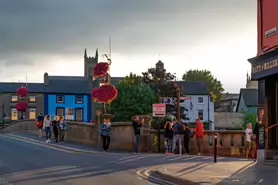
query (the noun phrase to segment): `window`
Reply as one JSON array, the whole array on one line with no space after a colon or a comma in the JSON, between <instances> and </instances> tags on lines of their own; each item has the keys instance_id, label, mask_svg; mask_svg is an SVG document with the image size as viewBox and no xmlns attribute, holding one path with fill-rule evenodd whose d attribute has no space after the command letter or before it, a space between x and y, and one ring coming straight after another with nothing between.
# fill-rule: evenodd
<instances>
[{"instance_id":1,"label":"window","mask_svg":"<svg viewBox=\"0 0 278 185\"><path fill-rule=\"evenodd\" d=\"M83 96L76 96L76 104L83 104Z\"/></svg>"},{"instance_id":2,"label":"window","mask_svg":"<svg viewBox=\"0 0 278 185\"><path fill-rule=\"evenodd\" d=\"M198 117L201 121L202 120L204 119L203 114L203 110L198 110Z\"/></svg>"},{"instance_id":3,"label":"window","mask_svg":"<svg viewBox=\"0 0 278 185\"><path fill-rule=\"evenodd\" d=\"M17 102L18 100L18 96L17 95L13 95L11 98L11 102Z\"/></svg>"},{"instance_id":4,"label":"window","mask_svg":"<svg viewBox=\"0 0 278 185\"><path fill-rule=\"evenodd\" d=\"M57 103L64 103L64 96L60 96L62 95L58 96L57 97L57 101L56 99Z\"/></svg>"},{"instance_id":5,"label":"window","mask_svg":"<svg viewBox=\"0 0 278 185\"><path fill-rule=\"evenodd\" d=\"M11 111L11 120L18 120L18 111L14 108L12 108Z\"/></svg>"},{"instance_id":6,"label":"window","mask_svg":"<svg viewBox=\"0 0 278 185\"><path fill-rule=\"evenodd\" d=\"M204 102L203 97L198 97L198 104L203 104Z\"/></svg>"},{"instance_id":7,"label":"window","mask_svg":"<svg viewBox=\"0 0 278 185\"><path fill-rule=\"evenodd\" d=\"M36 109L35 108L31 108L30 110L29 108L29 119L34 120L36 119Z\"/></svg>"},{"instance_id":8,"label":"window","mask_svg":"<svg viewBox=\"0 0 278 185\"><path fill-rule=\"evenodd\" d=\"M83 120L83 109L82 108L78 108L77 110L76 108L76 121L78 121L82 122Z\"/></svg>"},{"instance_id":9,"label":"window","mask_svg":"<svg viewBox=\"0 0 278 185\"><path fill-rule=\"evenodd\" d=\"M60 116L64 116L64 108L57 108L56 112L57 114L55 115Z\"/></svg>"},{"instance_id":10,"label":"window","mask_svg":"<svg viewBox=\"0 0 278 185\"><path fill-rule=\"evenodd\" d=\"M28 101L32 103L36 102L36 96L29 96L29 100Z\"/></svg>"}]
</instances>

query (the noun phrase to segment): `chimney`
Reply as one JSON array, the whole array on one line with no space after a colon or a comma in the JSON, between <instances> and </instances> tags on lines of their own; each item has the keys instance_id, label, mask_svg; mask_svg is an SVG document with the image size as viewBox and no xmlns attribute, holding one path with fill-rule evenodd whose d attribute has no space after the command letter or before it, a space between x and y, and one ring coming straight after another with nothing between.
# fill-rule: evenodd
<instances>
[{"instance_id":1,"label":"chimney","mask_svg":"<svg viewBox=\"0 0 278 185\"><path fill-rule=\"evenodd\" d=\"M44 85L47 85L45 86L49 85L48 73L46 71L44 74Z\"/></svg>"}]
</instances>

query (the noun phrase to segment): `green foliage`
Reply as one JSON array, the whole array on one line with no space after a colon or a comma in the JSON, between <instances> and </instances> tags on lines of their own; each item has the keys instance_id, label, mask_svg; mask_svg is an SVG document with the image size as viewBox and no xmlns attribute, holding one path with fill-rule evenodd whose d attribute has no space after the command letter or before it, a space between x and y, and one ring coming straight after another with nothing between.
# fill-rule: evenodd
<instances>
[{"instance_id":1,"label":"green foliage","mask_svg":"<svg viewBox=\"0 0 278 185\"><path fill-rule=\"evenodd\" d=\"M156 103L158 99L158 98L152 89L147 86L145 86L141 84L133 83L133 81L125 80L121 82L120 82L118 86L117 87L119 93L117 99L113 102L112 103L108 110L111 113L115 115L115 121L130 121L133 115L148 115L152 113L152 104Z\"/></svg>"},{"instance_id":2,"label":"green foliage","mask_svg":"<svg viewBox=\"0 0 278 185\"><path fill-rule=\"evenodd\" d=\"M246 129L249 123L252 123L253 129L255 125L255 124L257 121L257 113L255 112L245 112L244 115L243 125L243 129Z\"/></svg>"},{"instance_id":3,"label":"green foliage","mask_svg":"<svg viewBox=\"0 0 278 185\"><path fill-rule=\"evenodd\" d=\"M142 77L132 73L130 73L128 77L127 75L123 80L121 80L120 84L128 84L133 86L134 85L138 85L142 84Z\"/></svg>"},{"instance_id":4,"label":"green foliage","mask_svg":"<svg viewBox=\"0 0 278 185\"><path fill-rule=\"evenodd\" d=\"M158 130L158 126L160 123L160 129L163 130L165 124L165 120L162 118L153 118L151 121L150 128L151 126L151 130L152 129Z\"/></svg>"},{"instance_id":5,"label":"green foliage","mask_svg":"<svg viewBox=\"0 0 278 185\"><path fill-rule=\"evenodd\" d=\"M184 81L193 82L199 81L204 82L207 86L212 95L215 105L215 107L216 109L219 105L222 98L222 93L223 95L224 90L223 86L220 81L216 80L218 79L214 77L210 71L206 70L201 70L195 69L197 70L190 70L185 73L182 78Z\"/></svg>"}]
</instances>

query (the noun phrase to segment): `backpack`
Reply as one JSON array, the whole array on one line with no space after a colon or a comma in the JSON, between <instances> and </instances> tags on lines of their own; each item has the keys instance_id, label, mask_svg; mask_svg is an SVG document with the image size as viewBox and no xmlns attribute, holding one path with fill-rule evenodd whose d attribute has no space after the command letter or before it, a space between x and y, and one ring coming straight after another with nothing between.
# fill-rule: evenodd
<instances>
[{"instance_id":1,"label":"backpack","mask_svg":"<svg viewBox=\"0 0 278 185\"><path fill-rule=\"evenodd\" d=\"M181 135L184 134L184 126L181 124L179 124L178 128L177 133Z\"/></svg>"}]
</instances>

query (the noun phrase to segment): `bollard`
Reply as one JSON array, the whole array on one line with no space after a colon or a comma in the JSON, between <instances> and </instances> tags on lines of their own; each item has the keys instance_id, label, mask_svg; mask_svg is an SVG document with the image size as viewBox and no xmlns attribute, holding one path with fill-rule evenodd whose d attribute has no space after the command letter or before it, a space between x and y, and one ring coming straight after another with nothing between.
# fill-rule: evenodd
<instances>
[{"instance_id":1,"label":"bollard","mask_svg":"<svg viewBox=\"0 0 278 185\"><path fill-rule=\"evenodd\" d=\"M217 161L217 138L218 134L216 132L214 135L214 163L218 162Z\"/></svg>"}]
</instances>

